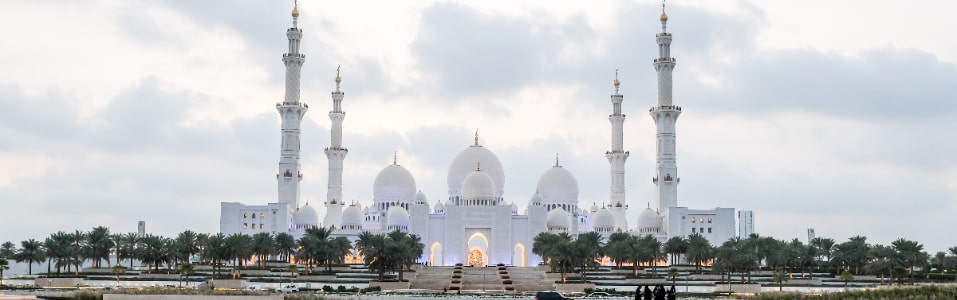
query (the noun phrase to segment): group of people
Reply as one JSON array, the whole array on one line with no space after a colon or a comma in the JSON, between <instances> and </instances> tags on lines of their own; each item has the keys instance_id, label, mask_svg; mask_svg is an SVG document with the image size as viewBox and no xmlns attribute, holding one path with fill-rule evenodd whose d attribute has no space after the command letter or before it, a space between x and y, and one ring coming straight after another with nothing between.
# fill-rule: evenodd
<instances>
[{"instance_id":1,"label":"group of people","mask_svg":"<svg viewBox=\"0 0 957 300\"><path fill-rule=\"evenodd\" d=\"M651 286L638 286L635 292L635 300L666 300L672 300L676 299L676 295L675 286L673 285L668 289L661 285L656 285L653 290L649 288Z\"/></svg>"}]
</instances>

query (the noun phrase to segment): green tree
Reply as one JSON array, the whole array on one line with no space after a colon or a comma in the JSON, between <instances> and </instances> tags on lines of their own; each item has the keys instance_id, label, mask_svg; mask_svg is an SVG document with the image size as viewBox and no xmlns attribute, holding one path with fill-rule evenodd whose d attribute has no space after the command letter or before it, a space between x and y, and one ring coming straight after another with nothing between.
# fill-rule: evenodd
<instances>
[{"instance_id":1,"label":"green tree","mask_svg":"<svg viewBox=\"0 0 957 300\"><path fill-rule=\"evenodd\" d=\"M620 232L615 232L609 235L608 241L605 247L605 253L618 269L621 269L623 263L627 262L629 254L628 251L628 241L634 238L630 233Z\"/></svg>"},{"instance_id":2,"label":"green tree","mask_svg":"<svg viewBox=\"0 0 957 300\"><path fill-rule=\"evenodd\" d=\"M688 246L687 257L689 262L694 264L696 268L696 272L700 272L700 268L702 264L706 263L714 257L714 249L710 242L698 233L694 233L688 236Z\"/></svg>"},{"instance_id":3,"label":"green tree","mask_svg":"<svg viewBox=\"0 0 957 300\"><path fill-rule=\"evenodd\" d=\"M111 269L112 269L112 273L116 276L116 286L119 287L119 283L120 275L122 275L126 273L126 268L119 264L115 264Z\"/></svg>"},{"instance_id":4,"label":"green tree","mask_svg":"<svg viewBox=\"0 0 957 300\"><path fill-rule=\"evenodd\" d=\"M276 253L277 249L275 241L272 235L265 232L262 232L254 234L253 239L253 253L257 256L257 260L261 269L264 267L264 262L272 255Z\"/></svg>"},{"instance_id":5,"label":"green tree","mask_svg":"<svg viewBox=\"0 0 957 300\"><path fill-rule=\"evenodd\" d=\"M603 238L599 232L587 232L579 234L575 240L573 247L573 253L575 264L581 268L582 280L587 281L587 269L599 266L599 260L603 255L603 249L604 247Z\"/></svg>"},{"instance_id":6,"label":"green tree","mask_svg":"<svg viewBox=\"0 0 957 300\"><path fill-rule=\"evenodd\" d=\"M277 251L282 261L289 262L291 255L296 252L297 245L295 240L293 236L289 234L284 232L276 233L275 239L276 243Z\"/></svg>"},{"instance_id":7,"label":"green tree","mask_svg":"<svg viewBox=\"0 0 957 300\"><path fill-rule=\"evenodd\" d=\"M900 238L892 242L892 246L897 253L902 267L906 267L912 285L914 283L913 270L917 267L924 267L927 263L927 254L923 250L923 245L915 241L907 240L903 238Z\"/></svg>"},{"instance_id":8,"label":"green tree","mask_svg":"<svg viewBox=\"0 0 957 300\"><path fill-rule=\"evenodd\" d=\"M101 261L106 260L109 265L109 251L113 248L114 244L111 238L109 229L103 226L94 227L90 232L85 233L85 257L91 260L91 264L93 268L101 268L102 266Z\"/></svg>"},{"instance_id":9,"label":"green tree","mask_svg":"<svg viewBox=\"0 0 957 300\"><path fill-rule=\"evenodd\" d=\"M850 281L854 280L854 276L847 270L844 270L840 275L838 278L838 280L842 281L845 283L845 287L847 287L849 282Z\"/></svg>"},{"instance_id":10,"label":"green tree","mask_svg":"<svg viewBox=\"0 0 957 300\"><path fill-rule=\"evenodd\" d=\"M0 257L0 286L4 285L3 284L3 275L4 271L9 269L9 261L4 257Z\"/></svg>"},{"instance_id":11,"label":"green tree","mask_svg":"<svg viewBox=\"0 0 957 300\"><path fill-rule=\"evenodd\" d=\"M224 261L229 259L229 251L227 248L225 235L221 233L218 233L213 235L209 235L207 238L203 256L209 259L213 266L214 276L218 275L219 271L222 266Z\"/></svg>"},{"instance_id":12,"label":"green tree","mask_svg":"<svg viewBox=\"0 0 957 300\"><path fill-rule=\"evenodd\" d=\"M290 283L293 283L294 279L298 274L298 266L295 264L291 264L286 267L286 271L290 273Z\"/></svg>"},{"instance_id":13,"label":"green tree","mask_svg":"<svg viewBox=\"0 0 957 300\"><path fill-rule=\"evenodd\" d=\"M138 239L138 243L136 244L135 255L141 262L149 267L148 271L151 272L158 271L159 265L164 259L164 254L163 250L164 244L162 237L153 235L147 235Z\"/></svg>"},{"instance_id":14,"label":"green tree","mask_svg":"<svg viewBox=\"0 0 957 300\"><path fill-rule=\"evenodd\" d=\"M133 269L133 260L137 258L136 249L140 241L140 236L134 232L130 232L123 235L121 239L121 245L122 243L121 251L117 254L119 254L120 259L129 259L129 269Z\"/></svg>"},{"instance_id":15,"label":"green tree","mask_svg":"<svg viewBox=\"0 0 957 300\"><path fill-rule=\"evenodd\" d=\"M43 247L43 242L32 239L21 242L21 247L17 253L13 257L17 263L26 262L28 263L28 274L32 275L32 265L36 262L42 262L46 261L46 253Z\"/></svg>"},{"instance_id":16,"label":"green tree","mask_svg":"<svg viewBox=\"0 0 957 300\"><path fill-rule=\"evenodd\" d=\"M173 242L174 246L174 251L173 255L177 264L189 264L192 256L199 253L200 247L197 241L198 236L194 231L186 230L177 235L177 236Z\"/></svg>"},{"instance_id":17,"label":"green tree","mask_svg":"<svg viewBox=\"0 0 957 300\"><path fill-rule=\"evenodd\" d=\"M385 237L380 234L374 234L367 231L359 234L356 245L360 255L362 256L363 262L369 269L374 271L377 273L379 281L383 280L385 271L389 264L386 258L386 246Z\"/></svg>"},{"instance_id":18,"label":"green tree","mask_svg":"<svg viewBox=\"0 0 957 300\"><path fill-rule=\"evenodd\" d=\"M654 237L650 235L642 235L638 240L638 246L641 252L645 254L644 259L645 257L644 263L645 262L652 267L652 271L653 277L658 277L657 268L658 262L663 254L662 249L662 243Z\"/></svg>"},{"instance_id":19,"label":"green tree","mask_svg":"<svg viewBox=\"0 0 957 300\"><path fill-rule=\"evenodd\" d=\"M190 263L185 263L179 266L179 272L181 275L181 279L188 281L190 276L194 274L194 265ZM182 287L182 280L180 283L180 287Z\"/></svg>"},{"instance_id":20,"label":"green tree","mask_svg":"<svg viewBox=\"0 0 957 300\"><path fill-rule=\"evenodd\" d=\"M835 244L835 240L831 238L820 237L816 237L810 241L810 245L815 248L817 257L823 257L827 259L818 261L818 265L825 265L830 262L832 254L834 250Z\"/></svg>"},{"instance_id":21,"label":"green tree","mask_svg":"<svg viewBox=\"0 0 957 300\"><path fill-rule=\"evenodd\" d=\"M679 274L678 270L679 269L673 267L669 268L667 275L671 280L673 285L675 284L676 278Z\"/></svg>"},{"instance_id":22,"label":"green tree","mask_svg":"<svg viewBox=\"0 0 957 300\"><path fill-rule=\"evenodd\" d=\"M782 268L776 268L773 277L774 282L778 284L779 286L779 292L784 290L783 289L783 283L787 282L789 279L789 274L785 272Z\"/></svg>"},{"instance_id":23,"label":"green tree","mask_svg":"<svg viewBox=\"0 0 957 300\"><path fill-rule=\"evenodd\" d=\"M234 262L233 265L239 267L245 267L245 261L253 255L253 241L251 237L247 235L238 233L234 233L225 238L226 259Z\"/></svg>"},{"instance_id":24,"label":"green tree","mask_svg":"<svg viewBox=\"0 0 957 300\"><path fill-rule=\"evenodd\" d=\"M11 242L8 241L1 244L0 245L0 258L8 259L8 260L14 257L14 256L17 251L15 244Z\"/></svg>"},{"instance_id":25,"label":"green tree","mask_svg":"<svg viewBox=\"0 0 957 300\"><path fill-rule=\"evenodd\" d=\"M688 241L682 237L678 236L667 239L664 245L664 252L670 256L669 265L674 265L679 263L681 255L686 253L688 249Z\"/></svg>"},{"instance_id":26,"label":"green tree","mask_svg":"<svg viewBox=\"0 0 957 300\"><path fill-rule=\"evenodd\" d=\"M864 266L867 273L880 276L881 279L880 284L884 284L885 275L892 276L892 272L897 260L897 252L892 248L879 244L873 246L870 250L869 256L874 258Z\"/></svg>"}]
</instances>

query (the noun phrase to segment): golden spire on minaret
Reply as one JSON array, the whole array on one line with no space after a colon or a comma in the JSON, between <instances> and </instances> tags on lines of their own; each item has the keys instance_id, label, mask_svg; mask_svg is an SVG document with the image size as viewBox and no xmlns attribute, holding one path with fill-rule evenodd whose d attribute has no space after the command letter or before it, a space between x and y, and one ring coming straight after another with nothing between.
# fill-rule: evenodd
<instances>
[{"instance_id":1,"label":"golden spire on minaret","mask_svg":"<svg viewBox=\"0 0 957 300\"><path fill-rule=\"evenodd\" d=\"M481 171L480 165L480 161L478 161L477 164L475 172L476 171Z\"/></svg>"},{"instance_id":2,"label":"golden spire on minaret","mask_svg":"<svg viewBox=\"0 0 957 300\"><path fill-rule=\"evenodd\" d=\"M556 153L555 163L555 167L560 167L559 160L559 153Z\"/></svg>"},{"instance_id":3,"label":"golden spire on minaret","mask_svg":"<svg viewBox=\"0 0 957 300\"><path fill-rule=\"evenodd\" d=\"M397 165L397 151L394 151L393 161L393 165Z\"/></svg>"},{"instance_id":4,"label":"golden spire on minaret","mask_svg":"<svg viewBox=\"0 0 957 300\"><path fill-rule=\"evenodd\" d=\"M338 65L337 68L337 75L335 79L335 81L337 84L341 83L341 79L340 72L341 65Z\"/></svg>"},{"instance_id":5,"label":"golden spire on minaret","mask_svg":"<svg viewBox=\"0 0 957 300\"><path fill-rule=\"evenodd\" d=\"M613 84L616 89L620 86L620 82L618 78L618 75L619 69L616 69L615 74L615 78L613 82Z\"/></svg>"},{"instance_id":6,"label":"golden spire on minaret","mask_svg":"<svg viewBox=\"0 0 957 300\"><path fill-rule=\"evenodd\" d=\"M666 13L665 12L665 0L663 0L662 3L662 13L660 17L660 21L663 23L668 21L668 17Z\"/></svg>"},{"instance_id":7,"label":"golden spire on minaret","mask_svg":"<svg viewBox=\"0 0 957 300\"><path fill-rule=\"evenodd\" d=\"M478 129L476 129L474 136L474 146L479 146L479 140L478 133Z\"/></svg>"},{"instance_id":8,"label":"golden spire on minaret","mask_svg":"<svg viewBox=\"0 0 957 300\"><path fill-rule=\"evenodd\" d=\"M298 0L295 0L294 4L294 8L291 14L293 16L291 17L297 18L299 17L298 4Z\"/></svg>"}]
</instances>

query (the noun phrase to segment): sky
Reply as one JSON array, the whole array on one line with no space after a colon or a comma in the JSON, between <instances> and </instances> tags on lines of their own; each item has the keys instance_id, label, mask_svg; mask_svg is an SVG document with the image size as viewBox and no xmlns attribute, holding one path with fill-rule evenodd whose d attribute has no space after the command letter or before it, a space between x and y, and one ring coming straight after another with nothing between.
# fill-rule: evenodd
<instances>
[{"instance_id":1,"label":"sky","mask_svg":"<svg viewBox=\"0 0 957 300\"><path fill-rule=\"evenodd\" d=\"M957 1L677 0L668 2L669 30L673 35L672 54L678 61L674 74L674 103L684 109L676 127L680 206L701 209L725 207L754 211L756 232L782 239L807 238L807 228L841 242L856 234L885 245L900 237L920 241L931 254L957 245L957 138L957 39L950 39ZM220 201L263 204L275 201L280 121L274 105L283 98L285 29L291 26L292 0L51 1L17 0L0 3L0 207L6 226L0 233L0 241L41 240L53 232L108 227L114 232L135 232L137 221L144 220L150 233L170 236L182 231L217 232ZM554 164L555 152L579 181L581 207L609 202L609 165L603 154L609 149L612 82L618 69L625 115L626 189L631 225L644 206L654 207L654 124L646 111L656 103L656 76L653 67L661 6L659 1L300 1L303 42L302 101L310 105L302 130L303 195L323 216L328 164L322 150L329 145L331 97L337 65L341 67L345 97L344 146L349 149L343 177L344 199L371 205L373 178L397 156L432 203L447 197L446 172L454 156L470 145L476 129L483 145L498 155L505 169L505 199L524 209L540 175Z\"/></svg>"}]
</instances>

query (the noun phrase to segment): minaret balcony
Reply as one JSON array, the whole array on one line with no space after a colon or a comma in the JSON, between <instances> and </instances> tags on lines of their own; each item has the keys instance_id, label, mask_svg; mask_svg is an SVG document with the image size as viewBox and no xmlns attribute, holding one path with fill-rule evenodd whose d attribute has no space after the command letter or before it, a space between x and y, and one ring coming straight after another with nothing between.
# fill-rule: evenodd
<instances>
[{"instance_id":1,"label":"minaret balcony","mask_svg":"<svg viewBox=\"0 0 957 300\"><path fill-rule=\"evenodd\" d=\"M283 56L283 58L287 58L291 57L296 58L304 58L305 56L304 54L298 53L284 53Z\"/></svg>"},{"instance_id":2,"label":"minaret balcony","mask_svg":"<svg viewBox=\"0 0 957 300\"><path fill-rule=\"evenodd\" d=\"M655 58L654 61L656 63L662 62L663 63L665 62L676 63L676 59L672 57L665 57L661 58Z\"/></svg>"},{"instance_id":3,"label":"minaret balcony","mask_svg":"<svg viewBox=\"0 0 957 300\"><path fill-rule=\"evenodd\" d=\"M661 105L659 106L650 108L649 112L654 112L659 110L674 111L680 111L682 110L680 106L672 105Z\"/></svg>"},{"instance_id":4,"label":"minaret balcony","mask_svg":"<svg viewBox=\"0 0 957 300\"><path fill-rule=\"evenodd\" d=\"M276 105L278 107L283 106L283 107L287 106L291 106L302 107L308 109L308 105L306 103L300 102L277 102Z\"/></svg>"}]
</instances>

